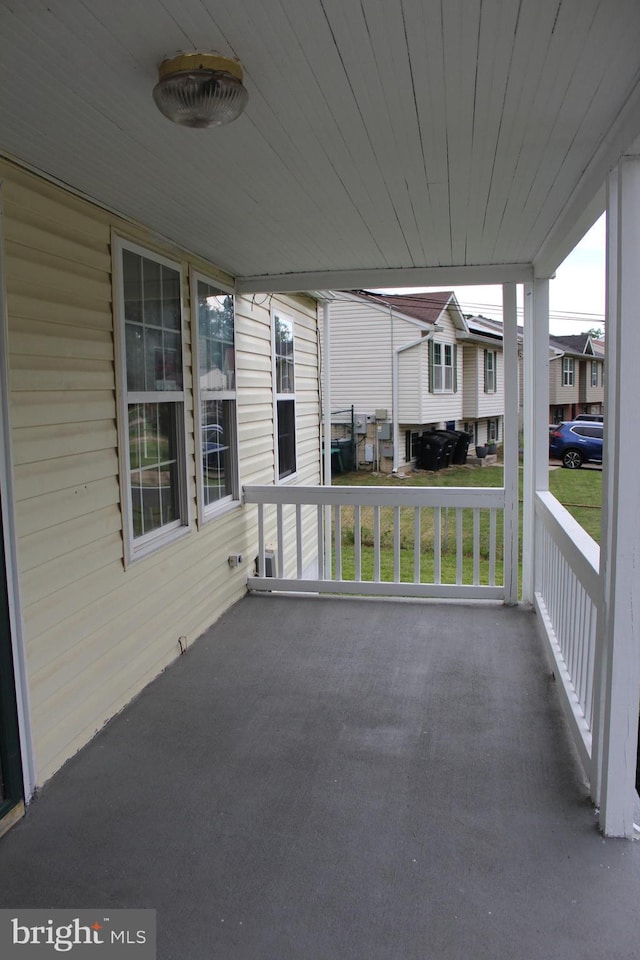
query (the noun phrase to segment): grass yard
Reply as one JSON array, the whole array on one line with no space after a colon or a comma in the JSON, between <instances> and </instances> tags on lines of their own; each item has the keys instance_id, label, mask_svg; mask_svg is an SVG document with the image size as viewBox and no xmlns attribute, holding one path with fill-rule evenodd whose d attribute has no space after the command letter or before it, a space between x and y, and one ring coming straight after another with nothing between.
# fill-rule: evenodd
<instances>
[{"instance_id":1,"label":"grass yard","mask_svg":"<svg viewBox=\"0 0 640 960\"><path fill-rule=\"evenodd\" d=\"M549 479L550 491L559 500L596 542L600 541L600 527L602 492L602 472L598 470L587 469L571 470L560 468L550 471Z\"/></svg>"},{"instance_id":2,"label":"grass yard","mask_svg":"<svg viewBox=\"0 0 640 960\"><path fill-rule=\"evenodd\" d=\"M334 485L460 487L467 486L500 487L503 481L502 465L481 468L466 466L453 467L436 473L418 472L406 478L396 478L380 474L357 472L335 476L333 480ZM594 539L599 540L602 475L600 471L559 469L550 471L550 490ZM440 513L441 566L440 579L442 583L455 583L457 578L456 557L456 510L442 509ZM425 508L420 510L420 578L422 582L435 582L434 544L437 540L437 515L433 509ZM400 580L411 583L414 578L414 512L412 507L400 510ZM394 511L383 507L380 511L380 578L385 581L393 580ZM353 509L343 508L341 513L342 575L344 579L353 579L355 575L355 526ZM374 580L374 521L372 508L361 508L361 579ZM472 510L463 510L462 514L463 582L470 583L473 578L474 519ZM489 511L483 509L480 513L480 583L489 584L491 573ZM498 514L496 523L495 582L502 583L502 515Z\"/></svg>"}]
</instances>

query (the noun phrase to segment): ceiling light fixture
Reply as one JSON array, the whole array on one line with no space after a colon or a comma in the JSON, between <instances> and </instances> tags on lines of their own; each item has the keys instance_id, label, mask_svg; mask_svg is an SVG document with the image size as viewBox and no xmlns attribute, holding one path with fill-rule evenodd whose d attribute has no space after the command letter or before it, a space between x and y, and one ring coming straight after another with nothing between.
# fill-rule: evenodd
<instances>
[{"instance_id":1,"label":"ceiling light fixture","mask_svg":"<svg viewBox=\"0 0 640 960\"><path fill-rule=\"evenodd\" d=\"M185 53L163 61L159 68L159 80L153 91L154 101L163 115L177 124L197 128L219 125L231 122L241 114L248 101L248 94L242 83L243 71L238 61L218 54Z\"/></svg>"}]
</instances>

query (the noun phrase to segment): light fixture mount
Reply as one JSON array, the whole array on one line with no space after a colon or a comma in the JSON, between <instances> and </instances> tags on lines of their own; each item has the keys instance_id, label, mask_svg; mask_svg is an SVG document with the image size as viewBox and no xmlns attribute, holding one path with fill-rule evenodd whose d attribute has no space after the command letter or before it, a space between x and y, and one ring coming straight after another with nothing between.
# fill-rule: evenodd
<instances>
[{"instance_id":1,"label":"light fixture mount","mask_svg":"<svg viewBox=\"0 0 640 960\"><path fill-rule=\"evenodd\" d=\"M248 95L243 83L243 68L237 60L215 53L190 52L180 54L162 62L159 68L159 79L153 91L154 101L165 117L180 125L199 128L225 124L234 121L246 107Z\"/></svg>"}]
</instances>

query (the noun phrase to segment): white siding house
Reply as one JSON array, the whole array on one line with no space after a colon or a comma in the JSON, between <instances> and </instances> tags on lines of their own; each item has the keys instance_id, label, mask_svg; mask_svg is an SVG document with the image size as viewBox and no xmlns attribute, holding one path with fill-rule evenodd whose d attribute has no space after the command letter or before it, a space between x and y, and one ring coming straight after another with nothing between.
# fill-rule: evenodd
<instances>
[{"instance_id":1,"label":"white siding house","mask_svg":"<svg viewBox=\"0 0 640 960\"><path fill-rule=\"evenodd\" d=\"M504 392L502 339L498 324L475 317L475 328L463 316L453 292L394 296L359 293L331 294L331 407L334 423L348 422L352 406L361 430L357 447L359 462L372 462L384 471L402 468L415 462L416 445L422 432L447 427L470 432L473 443L502 442L503 435Z\"/></svg>"}]
</instances>

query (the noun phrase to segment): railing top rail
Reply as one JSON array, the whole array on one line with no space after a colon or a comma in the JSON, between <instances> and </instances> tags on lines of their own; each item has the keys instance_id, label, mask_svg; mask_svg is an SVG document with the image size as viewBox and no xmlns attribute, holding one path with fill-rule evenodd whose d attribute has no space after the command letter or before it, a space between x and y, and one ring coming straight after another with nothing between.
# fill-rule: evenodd
<instances>
[{"instance_id":1,"label":"railing top rail","mask_svg":"<svg viewBox=\"0 0 640 960\"><path fill-rule=\"evenodd\" d=\"M596 603L600 599L601 588L599 576L600 554L599 546L561 503L549 491L538 491L536 495L536 513L550 533L562 554L575 572Z\"/></svg>"},{"instance_id":2,"label":"railing top rail","mask_svg":"<svg viewBox=\"0 0 640 960\"><path fill-rule=\"evenodd\" d=\"M358 486L340 486L248 485L243 488L244 502L249 503L279 504L387 506L468 508L473 507L503 508L505 501L504 488L482 487L408 487L400 489L393 486L374 487Z\"/></svg>"}]
</instances>

